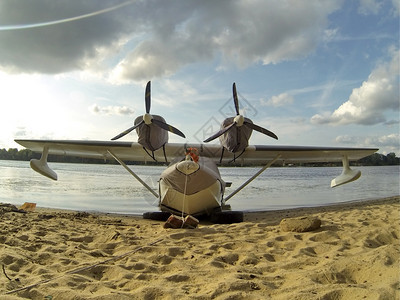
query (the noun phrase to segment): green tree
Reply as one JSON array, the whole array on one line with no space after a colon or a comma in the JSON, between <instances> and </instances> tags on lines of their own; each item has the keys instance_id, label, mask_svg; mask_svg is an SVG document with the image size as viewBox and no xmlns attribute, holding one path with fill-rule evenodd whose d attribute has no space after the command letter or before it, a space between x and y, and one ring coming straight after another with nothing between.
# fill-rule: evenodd
<instances>
[{"instance_id":1,"label":"green tree","mask_svg":"<svg viewBox=\"0 0 400 300\"><path fill-rule=\"evenodd\" d=\"M393 153L389 153L386 157L387 158L386 163L389 165L398 165L399 163L399 158L396 157L395 153L391 152Z\"/></svg>"},{"instance_id":2,"label":"green tree","mask_svg":"<svg viewBox=\"0 0 400 300\"><path fill-rule=\"evenodd\" d=\"M18 154L18 149L16 148L9 148L8 153L9 159L12 160L17 160Z\"/></svg>"}]
</instances>

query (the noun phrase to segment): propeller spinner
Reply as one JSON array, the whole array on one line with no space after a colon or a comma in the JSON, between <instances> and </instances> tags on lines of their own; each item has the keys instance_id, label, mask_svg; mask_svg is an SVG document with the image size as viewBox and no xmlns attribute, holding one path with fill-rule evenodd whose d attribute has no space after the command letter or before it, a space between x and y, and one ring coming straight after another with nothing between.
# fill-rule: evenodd
<instances>
[{"instance_id":1,"label":"propeller spinner","mask_svg":"<svg viewBox=\"0 0 400 300\"><path fill-rule=\"evenodd\" d=\"M225 119L219 131L208 138L203 142L209 142L219 137L223 146L232 152L244 151L244 150L248 145L248 140L250 137L252 129L269 136L275 139L279 138L272 132L255 124L249 119L240 114L239 109L239 105L237 93L236 89L236 85L237 84L233 83L233 97L236 115L237 116ZM225 136L221 137L223 135Z\"/></svg>"},{"instance_id":2,"label":"propeller spinner","mask_svg":"<svg viewBox=\"0 0 400 300\"><path fill-rule=\"evenodd\" d=\"M162 117L155 115L154 116L150 114L151 102L151 81L149 81L146 86L145 95L145 105L146 113L142 117L141 121L139 118L136 120L134 125L111 139L112 140L116 140L124 136L140 126L144 124L148 126L154 125L162 129L173 133L185 138L185 135L181 131L174 127L166 123ZM139 119L139 122L136 121Z\"/></svg>"}]
</instances>

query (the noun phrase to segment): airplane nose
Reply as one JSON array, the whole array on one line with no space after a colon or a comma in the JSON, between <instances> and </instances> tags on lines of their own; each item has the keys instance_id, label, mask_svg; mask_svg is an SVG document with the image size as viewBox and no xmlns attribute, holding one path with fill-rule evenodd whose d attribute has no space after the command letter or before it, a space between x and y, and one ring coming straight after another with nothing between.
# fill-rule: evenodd
<instances>
[{"instance_id":1,"label":"airplane nose","mask_svg":"<svg viewBox=\"0 0 400 300\"><path fill-rule=\"evenodd\" d=\"M198 170L199 170L200 167L199 167L198 163L195 162L190 160L180 161L176 166L177 170L186 175L188 175L192 174Z\"/></svg>"}]
</instances>

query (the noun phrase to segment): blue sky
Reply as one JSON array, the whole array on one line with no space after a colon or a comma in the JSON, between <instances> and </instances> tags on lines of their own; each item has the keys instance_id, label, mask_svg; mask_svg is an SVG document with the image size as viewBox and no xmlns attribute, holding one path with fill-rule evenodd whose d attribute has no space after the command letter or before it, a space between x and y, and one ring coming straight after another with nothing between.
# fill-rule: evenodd
<instances>
[{"instance_id":1,"label":"blue sky","mask_svg":"<svg viewBox=\"0 0 400 300\"><path fill-rule=\"evenodd\" d=\"M19 147L12 140L21 138L108 140L133 124L135 117L144 113L144 89L147 81L152 80L152 113L162 115L167 122L185 132L186 140L170 134L170 142L199 142L218 129L223 119L233 113L232 83L236 82L242 112L255 123L272 131L279 137L278 142L253 131L250 144L379 147L381 153L395 152L399 156L399 2L370 0L348 1L269 1L265 0L239 1L68 1L54 0L18 1L6 0L0 2L0 95L2 106L0 113L0 148ZM136 133L131 133L120 140L137 141Z\"/></svg>"}]
</instances>

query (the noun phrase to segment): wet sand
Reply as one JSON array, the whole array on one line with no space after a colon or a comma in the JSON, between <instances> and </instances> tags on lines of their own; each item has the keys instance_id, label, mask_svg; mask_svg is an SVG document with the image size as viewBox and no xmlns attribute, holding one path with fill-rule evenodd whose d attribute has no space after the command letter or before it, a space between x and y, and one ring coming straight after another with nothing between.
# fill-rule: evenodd
<instances>
[{"instance_id":1,"label":"wet sand","mask_svg":"<svg viewBox=\"0 0 400 300\"><path fill-rule=\"evenodd\" d=\"M244 222L230 225L213 224L202 221L197 229L164 229L161 221L145 220L137 216L128 216L87 213L40 208L28 213L0 212L0 299L224 299L400 299L399 269L400 245L399 241L400 207L400 196L388 198L329 206L278 211L246 213ZM282 219L305 216L318 217L322 222L321 228L314 231L301 233L283 231L279 224Z\"/></svg>"}]
</instances>

